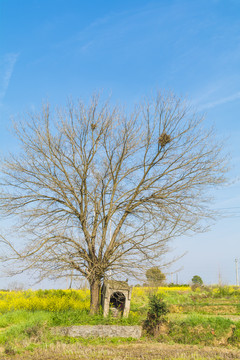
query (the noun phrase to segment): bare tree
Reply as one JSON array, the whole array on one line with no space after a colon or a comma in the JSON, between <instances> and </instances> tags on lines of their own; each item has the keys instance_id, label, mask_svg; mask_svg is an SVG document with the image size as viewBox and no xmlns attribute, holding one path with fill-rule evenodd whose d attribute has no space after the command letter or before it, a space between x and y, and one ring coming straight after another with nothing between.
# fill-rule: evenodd
<instances>
[{"instance_id":1,"label":"bare tree","mask_svg":"<svg viewBox=\"0 0 240 360\"><path fill-rule=\"evenodd\" d=\"M2 169L3 177L0 198L0 208L6 216L21 216L21 230L27 231L27 245L19 250L10 239L2 236L2 240L12 251L7 254L6 260L20 261L21 266L19 270L36 268L39 272L41 277L75 275L79 274L89 280L91 295L91 312L95 313L99 306L99 292L101 280L110 271L132 272L142 267L153 266L166 251L169 240L190 231L198 231L202 229L202 219L209 217L210 213L207 191L224 180L225 162L221 155L221 147L215 143L212 131L206 131L200 117L195 115L182 100L172 95L163 95L159 94L156 99L139 104L130 115L117 107L112 107L107 103L102 104L98 96L93 96L89 104L85 106L80 100L77 104L70 103L63 109L51 111L49 105L43 106L41 112L28 115L14 127L23 151L17 155L11 155L2 161Z\"/></svg>"}]
</instances>

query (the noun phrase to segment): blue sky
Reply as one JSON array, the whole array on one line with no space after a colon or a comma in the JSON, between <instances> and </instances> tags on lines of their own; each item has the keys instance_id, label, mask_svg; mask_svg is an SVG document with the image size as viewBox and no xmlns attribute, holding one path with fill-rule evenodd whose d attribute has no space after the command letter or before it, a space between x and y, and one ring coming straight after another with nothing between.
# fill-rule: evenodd
<instances>
[{"instance_id":1,"label":"blue sky","mask_svg":"<svg viewBox=\"0 0 240 360\"><path fill-rule=\"evenodd\" d=\"M208 232L189 238L178 239L171 244L175 256L187 251L187 255L171 268L170 272L182 267L178 275L179 282L189 282L193 275L199 274L206 283L217 283L220 275L223 283L235 283L235 268L234 259L240 257L240 235L239 231L240 207L240 155L239 151L240 125L240 2L236 0L167 0L151 1L141 0L103 1L91 0L87 1L75 0L0 0L0 150L3 155L18 148L15 139L9 131L12 116L17 116L24 111L39 109L43 100L47 100L53 104L64 104L69 96L75 98L80 97L87 100L94 91L101 91L107 96L112 93L112 100L130 106L138 101L145 95L150 95L159 89L172 90L178 95L186 97L201 113L205 113L206 123L210 126L215 125L217 137L226 139L226 151L231 155L229 178L230 185L216 192L216 208L222 209L227 216L217 222ZM5 280L0 281L0 286Z\"/></svg>"}]
</instances>

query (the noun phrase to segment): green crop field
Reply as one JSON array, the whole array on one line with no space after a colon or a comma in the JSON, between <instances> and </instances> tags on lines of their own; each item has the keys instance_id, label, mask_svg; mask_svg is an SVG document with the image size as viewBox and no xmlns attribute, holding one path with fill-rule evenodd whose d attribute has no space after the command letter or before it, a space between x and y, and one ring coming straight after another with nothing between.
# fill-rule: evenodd
<instances>
[{"instance_id":1,"label":"green crop field","mask_svg":"<svg viewBox=\"0 0 240 360\"><path fill-rule=\"evenodd\" d=\"M130 314L128 319L108 317L104 319L101 314L93 316L89 315L90 297L89 290L54 290L0 291L0 359L75 359L179 359L240 359L240 289L228 286L222 287L204 287L198 288L194 291L189 287L173 287L149 288L137 287L133 289ZM160 294L170 310L163 328L153 337L144 332L141 340L131 339L109 338L92 338L88 339L63 337L51 334L50 328L56 326L109 324L130 325L141 325L147 316L149 296L154 293Z\"/></svg>"}]
</instances>

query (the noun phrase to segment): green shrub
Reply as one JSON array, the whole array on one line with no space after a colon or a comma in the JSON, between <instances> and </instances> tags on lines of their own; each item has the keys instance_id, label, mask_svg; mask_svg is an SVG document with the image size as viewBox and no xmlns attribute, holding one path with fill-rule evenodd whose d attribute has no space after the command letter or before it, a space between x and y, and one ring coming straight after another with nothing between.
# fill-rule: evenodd
<instances>
[{"instance_id":1,"label":"green shrub","mask_svg":"<svg viewBox=\"0 0 240 360\"><path fill-rule=\"evenodd\" d=\"M155 328L160 324L166 321L166 316L169 311L167 305L164 301L161 295L157 294L154 294L149 296L149 307L147 315L147 319L144 322L143 326L146 331L153 336Z\"/></svg>"}]
</instances>

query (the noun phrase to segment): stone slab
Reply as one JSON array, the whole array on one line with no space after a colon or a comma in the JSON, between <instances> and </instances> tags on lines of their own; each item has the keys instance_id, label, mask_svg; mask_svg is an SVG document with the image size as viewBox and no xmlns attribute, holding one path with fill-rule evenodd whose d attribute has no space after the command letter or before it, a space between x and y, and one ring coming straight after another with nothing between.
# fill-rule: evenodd
<instances>
[{"instance_id":1,"label":"stone slab","mask_svg":"<svg viewBox=\"0 0 240 360\"><path fill-rule=\"evenodd\" d=\"M142 326L129 326L107 325L80 325L82 326L59 327L52 328L51 331L54 334L73 337L85 337L83 338L92 337L121 337L126 338L131 337L137 339L141 337L142 330Z\"/></svg>"}]
</instances>

